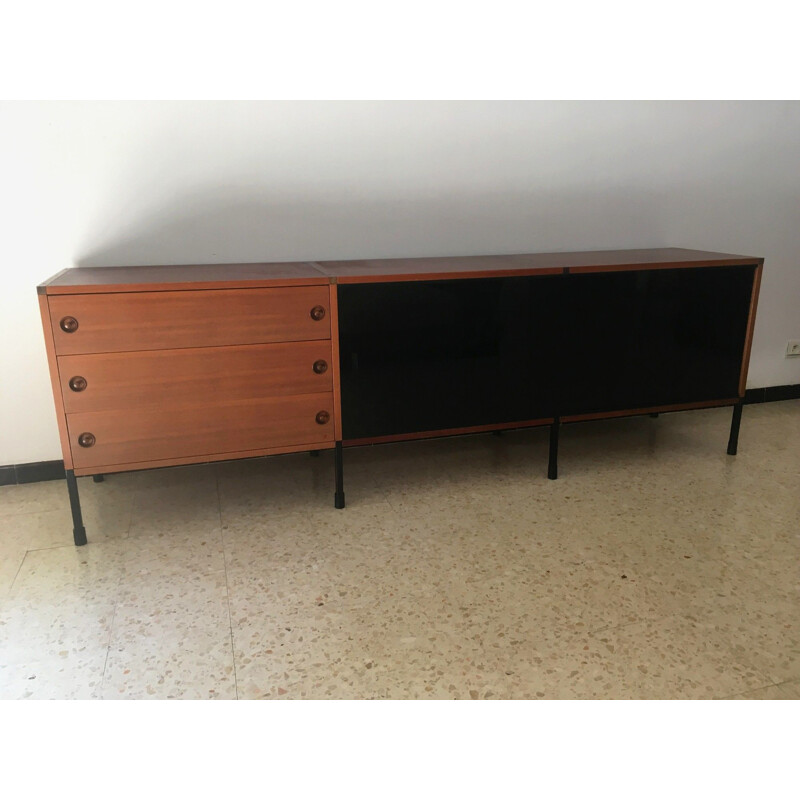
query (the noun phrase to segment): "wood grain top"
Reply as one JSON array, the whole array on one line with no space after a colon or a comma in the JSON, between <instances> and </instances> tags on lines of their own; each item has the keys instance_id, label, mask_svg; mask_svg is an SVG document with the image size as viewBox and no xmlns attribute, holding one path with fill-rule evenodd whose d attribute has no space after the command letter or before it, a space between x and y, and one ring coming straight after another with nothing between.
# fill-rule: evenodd
<instances>
[{"instance_id":1,"label":"wood grain top","mask_svg":"<svg viewBox=\"0 0 800 800\"><path fill-rule=\"evenodd\" d=\"M38 288L41 295L188 289L246 288L325 284L331 282L354 283L512 276L523 275L616 271L620 270L763 264L764 258L749 256L676 248L656 248L552 253L303 262L110 267L89 267L66 269L41 284Z\"/></svg>"},{"instance_id":2,"label":"wood grain top","mask_svg":"<svg viewBox=\"0 0 800 800\"><path fill-rule=\"evenodd\" d=\"M39 293L56 294L138 291L146 291L188 289L245 288L329 284L329 279L308 262L282 262L277 263L253 263L107 267L85 267L66 269L39 285Z\"/></svg>"},{"instance_id":3,"label":"wood grain top","mask_svg":"<svg viewBox=\"0 0 800 800\"><path fill-rule=\"evenodd\" d=\"M712 266L753 265L763 263L763 258L748 256L675 248L639 249L506 255L313 262L322 272L341 283L351 283L468 277L502 277L508 275L547 274L620 270Z\"/></svg>"}]
</instances>

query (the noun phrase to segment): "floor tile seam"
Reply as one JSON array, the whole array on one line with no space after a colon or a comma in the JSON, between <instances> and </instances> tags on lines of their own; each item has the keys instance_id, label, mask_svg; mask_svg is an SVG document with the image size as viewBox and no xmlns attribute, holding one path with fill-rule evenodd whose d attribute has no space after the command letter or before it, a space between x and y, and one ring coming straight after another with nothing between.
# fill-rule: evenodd
<instances>
[{"instance_id":1,"label":"floor tile seam","mask_svg":"<svg viewBox=\"0 0 800 800\"><path fill-rule=\"evenodd\" d=\"M233 619L231 609L231 599L227 565L227 561L225 545L225 529L223 524L222 509L219 486L219 471L216 464L214 470L220 525L220 534L222 547L223 565L225 574L226 592L226 600L228 615L229 630L234 681L235 697L238 701L239 695L236 656L233 628Z\"/></svg>"},{"instance_id":2,"label":"floor tile seam","mask_svg":"<svg viewBox=\"0 0 800 800\"><path fill-rule=\"evenodd\" d=\"M23 565L27 559L30 551L26 549L22 558L19 563L17 570L10 584L6 593L5 599L7 599L11 594L18 578L22 570Z\"/></svg>"},{"instance_id":3,"label":"floor tile seam","mask_svg":"<svg viewBox=\"0 0 800 800\"><path fill-rule=\"evenodd\" d=\"M796 678L791 678L787 680L781 680L774 685L779 688L795 685L800 689L800 677Z\"/></svg>"},{"instance_id":4,"label":"floor tile seam","mask_svg":"<svg viewBox=\"0 0 800 800\"><path fill-rule=\"evenodd\" d=\"M135 505L137 490L135 490L132 494L129 506L128 513L128 524L124 536L119 538L126 539L130 538L130 532L132 527L133 519L133 514Z\"/></svg>"},{"instance_id":5,"label":"floor tile seam","mask_svg":"<svg viewBox=\"0 0 800 800\"><path fill-rule=\"evenodd\" d=\"M720 698L716 699L725 700L732 700L742 698L755 692L781 686L785 683L789 683L792 681L786 681L782 683L778 682L773 682L748 690L744 692L740 692Z\"/></svg>"},{"instance_id":6,"label":"floor tile seam","mask_svg":"<svg viewBox=\"0 0 800 800\"><path fill-rule=\"evenodd\" d=\"M104 660L103 669L98 690L99 699L104 699L104 687L110 652L114 639L114 625L121 598L121 588L125 570L121 568L117 579L114 596L114 606L108 632L108 639L106 649L106 655Z\"/></svg>"},{"instance_id":7,"label":"floor tile seam","mask_svg":"<svg viewBox=\"0 0 800 800\"><path fill-rule=\"evenodd\" d=\"M7 520L12 520L21 517L32 515L50 513L61 511L69 514L69 508L65 506L59 506L55 508L45 508L32 511L23 511L7 513L0 513L0 522Z\"/></svg>"},{"instance_id":8,"label":"floor tile seam","mask_svg":"<svg viewBox=\"0 0 800 800\"><path fill-rule=\"evenodd\" d=\"M781 685L785 683L790 683L797 678L792 678L786 679L785 674L780 674L776 671L772 670L771 667L759 668L751 667L753 669L761 674L766 676L777 685Z\"/></svg>"},{"instance_id":9,"label":"floor tile seam","mask_svg":"<svg viewBox=\"0 0 800 800\"><path fill-rule=\"evenodd\" d=\"M37 547L32 547L26 548L26 553L33 553L46 551L60 549L71 548L75 548L76 546L73 541L68 543L56 544L47 546Z\"/></svg>"}]
</instances>

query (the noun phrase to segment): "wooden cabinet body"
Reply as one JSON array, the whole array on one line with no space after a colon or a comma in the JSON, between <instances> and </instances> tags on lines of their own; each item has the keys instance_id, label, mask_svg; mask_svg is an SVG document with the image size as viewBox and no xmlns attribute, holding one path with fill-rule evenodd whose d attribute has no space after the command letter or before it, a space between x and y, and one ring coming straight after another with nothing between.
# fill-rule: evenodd
<instances>
[{"instance_id":1,"label":"wooden cabinet body","mask_svg":"<svg viewBox=\"0 0 800 800\"><path fill-rule=\"evenodd\" d=\"M763 259L680 249L663 249L472 257L300 263L68 269L39 286L42 319L78 543L84 543L75 476L301 451L335 449L337 507L343 507L342 446L537 425L551 425L550 477L554 477L558 425L571 421L723 405L735 407L728 453L735 453Z\"/></svg>"}]
</instances>

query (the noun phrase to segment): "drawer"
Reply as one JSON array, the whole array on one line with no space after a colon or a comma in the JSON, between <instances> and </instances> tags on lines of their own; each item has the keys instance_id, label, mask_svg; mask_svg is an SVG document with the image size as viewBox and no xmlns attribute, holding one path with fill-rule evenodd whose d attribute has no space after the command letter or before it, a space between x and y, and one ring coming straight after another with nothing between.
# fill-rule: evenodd
<instances>
[{"instance_id":1,"label":"drawer","mask_svg":"<svg viewBox=\"0 0 800 800\"><path fill-rule=\"evenodd\" d=\"M332 442L334 438L333 394L325 393L160 409L94 411L67 415L69 439L75 469L189 457L201 458L208 455L281 447Z\"/></svg>"},{"instance_id":2,"label":"drawer","mask_svg":"<svg viewBox=\"0 0 800 800\"><path fill-rule=\"evenodd\" d=\"M269 397L332 392L331 342L318 341L205 348L196 348L62 356L58 357L58 368L65 409L69 413L110 410L136 410L149 407L168 408L197 404L206 405Z\"/></svg>"},{"instance_id":3,"label":"drawer","mask_svg":"<svg viewBox=\"0 0 800 800\"><path fill-rule=\"evenodd\" d=\"M329 286L309 286L268 289L199 290L50 296L49 312L57 355L180 348L330 339Z\"/></svg>"}]
</instances>

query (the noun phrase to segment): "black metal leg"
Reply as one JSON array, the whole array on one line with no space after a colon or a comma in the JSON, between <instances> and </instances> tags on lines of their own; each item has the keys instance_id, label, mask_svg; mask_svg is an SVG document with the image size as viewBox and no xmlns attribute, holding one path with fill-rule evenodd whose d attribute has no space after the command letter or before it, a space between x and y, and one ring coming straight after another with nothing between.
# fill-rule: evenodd
<instances>
[{"instance_id":1,"label":"black metal leg","mask_svg":"<svg viewBox=\"0 0 800 800\"><path fill-rule=\"evenodd\" d=\"M311 457L319 457L320 455L320 451L318 450L312 450L308 452Z\"/></svg>"},{"instance_id":2,"label":"black metal leg","mask_svg":"<svg viewBox=\"0 0 800 800\"><path fill-rule=\"evenodd\" d=\"M343 472L342 443L338 440L335 445L335 508L342 509L345 507L345 497L343 489Z\"/></svg>"},{"instance_id":3,"label":"black metal leg","mask_svg":"<svg viewBox=\"0 0 800 800\"><path fill-rule=\"evenodd\" d=\"M560 418L556 416L550 427L549 459L548 468L548 479L553 480L557 479L558 475L558 440L560 424Z\"/></svg>"},{"instance_id":4,"label":"black metal leg","mask_svg":"<svg viewBox=\"0 0 800 800\"><path fill-rule=\"evenodd\" d=\"M651 413L649 416L652 418L657 418L659 417L659 413L657 412L655 413Z\"/></svg>"},{"instance_id":5,"label":"black metal leg","mask_svg":"<svg viewBox=\"0 0 800 800\"><path fill-rule=\"evenodd\" d=\"M504 431L500 430L496 430L492 432L493 437L494 436L499 437L503 435Z\"/></svg>"},{"instance_id":6,"label":"black metal leg","mask_svg":"<svg viewBox=\"0 0 800 800\"><path fill-rule=\"evenodd\" d=\"M92 476L93 478L93 482L96 483L104 482L104 475L100 474L99 474Z\"/></svg>"},{"instance_id":7,"label":"black metal leg","mask_svg":"<svg viewBox=\"0 0 800 800\"><path fill-rule=\"evenodd\" d=\"M727 455L736 455L738 447L738 439L740 427L743 406L743 402L741 401L733 406L733 412L729 440L727 450Z\"/></svg>"},{"instance_id":8,"label":"black metal leg","mask_svg":"<svg viewBox=\"0 0 800 800\"><path fill-rule=\"evenodd\" d=\"M66 470L66 477L73 520L73 530L74 542L76 546L81 546L87 544L86 532L83 523L77 484L76 478L73 470Z\"/></svg>"}]
</instances>

